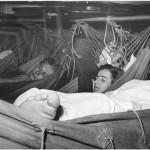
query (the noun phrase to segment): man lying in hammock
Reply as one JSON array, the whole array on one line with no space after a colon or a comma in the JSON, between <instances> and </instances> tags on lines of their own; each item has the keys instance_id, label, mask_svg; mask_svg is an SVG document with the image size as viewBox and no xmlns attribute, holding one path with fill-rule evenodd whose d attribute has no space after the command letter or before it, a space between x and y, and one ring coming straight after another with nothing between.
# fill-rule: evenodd
<instances>
[{"instance_id":1,"label":"man lying in hammock","mask_svg":"<svg viewBox=\"0 0 150 150\"><path fill-rule=\"evenodd\" d=\"M32 80L42 79L47 76L52 74L58 69L55 64L55 61L49 57L40 62L40 64L35 68L34 69L29 75Z\"/></svg>"},{"instance_id":2,"label":"man lying in hammock","mask_svg":"<svg viewBox=\"0 0 150 150\"><path fill-rule=\"evenodd\" d=\"M28 75L24 72L18 69L18 70L11 72L10 72L6 74L5 73L0 75L0 81L3 82L8 81L12 81L13 78L13 82L16 81L31 80L36 80L43 79L43 78L52 74L57 70L57 68L55 64L54 60L48 57L48 58L45 59L41 61L39 65L33 69L29 75Z\"/></svg>"},{"instance_id":3,"label":"man lying in hammock","mask_svg":"<svg viewBox=\"0 0 150 150\"><path fill-rule=\"evenodd\" d=\"M27 91L18 97L14 103L14 105L18 106L23 109L26 109L30 114L35 113L49 119L55 119L56 114L58 109L61 104L62 108L62 111L59 116L58 120L62 121L90 115L109 113L122 112L130 110L134 111L135 110L147 109L150 108L150 99L149 101L150 93L150 81L132 80L126 83L117 90L108 92L104 94L102 92L106 90L116 80L122 75L123 71L115 67L109 65L101 67L98 73L98 77L94 83L94 93L71 93L67 94L59 92L49 90L33 88Z\"/></svg>"}]
</instances>

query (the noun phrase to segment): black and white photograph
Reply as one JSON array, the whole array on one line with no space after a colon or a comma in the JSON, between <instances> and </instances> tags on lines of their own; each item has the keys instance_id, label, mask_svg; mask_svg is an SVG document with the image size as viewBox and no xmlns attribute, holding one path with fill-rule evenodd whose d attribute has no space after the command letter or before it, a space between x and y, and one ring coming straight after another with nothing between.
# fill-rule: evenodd
<instances>
[{"instance_id":1,"label":"black and white photograph","mask_svg":"<svg viewBox=\"0 0 150 150\"><path fill-rule=\"evenodd\" d=\"M66 0L62 1L35 1L9 1L5 0L0 2L0 149L101 149L150 149L150 46L150 1L104 1L98 0L92 1L71 1Z\"/></svg>"}]
</instances>

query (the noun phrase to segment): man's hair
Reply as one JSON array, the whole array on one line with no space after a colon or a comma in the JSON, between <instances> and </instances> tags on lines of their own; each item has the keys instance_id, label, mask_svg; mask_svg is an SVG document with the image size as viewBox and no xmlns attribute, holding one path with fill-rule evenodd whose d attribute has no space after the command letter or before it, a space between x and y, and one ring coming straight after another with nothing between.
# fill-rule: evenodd
<instances>
[{"instance_id":1,"label":"man's hair","mask_svg":"<svg viewBox=\"0 0 150 150\"><path fill-rule=\"evenodd\" d=\"M46 58L40 62L40 64L49 63L51 65L55 65L55 60L49 57Z\"/></svg>"},{"instance_id":2,"label":"man's hair","mask_svg":"<svg viewBox=\"0 0 150 150\"><path fill-rule=\"evenodd\" d=\"M98 72L104 69L106 69L110 71L112 77L112 81L111 84L112 84L123 75L124 72L123 69L116 67L113 66L109 64L107 64L100 66L100 68L98 70Z\"/></svg>"},{"instance_id":3,"label":"man's hair","mask_svg":"<svg viewBox=\"0 0 150 150\"><path fill-rule=\"evenodd\" d=\"M60 67L57 63L56 65L56 61L53 59L49 57L46 58L40 62L40 65L47 63L51 65L55 71Z\"/></svg>"}]
</instances>

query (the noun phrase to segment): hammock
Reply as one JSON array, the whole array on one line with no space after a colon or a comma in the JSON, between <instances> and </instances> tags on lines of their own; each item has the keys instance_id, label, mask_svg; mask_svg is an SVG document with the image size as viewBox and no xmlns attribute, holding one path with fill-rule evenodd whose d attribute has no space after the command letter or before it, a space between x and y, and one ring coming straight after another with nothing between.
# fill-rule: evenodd
<instances>
[{"instance_id":1,"label":"hammock","mask_svg":"<svg viewBox=\"0 0 150 150\"><path fill-rule=\"evenodd\" d=\"M19 69L23 71L28 75L29 75L34 68L39 65L39 63L46 57L43 55L39 55L41 56L38 56L34 58L26 63L20 66Z\"/></svg>"},{"instance_id":2,"label":"hammock","mask_svg":"<svg viewBox=\"0 0 150 150\"><path fill-rule=\"evenodd\" d=\"M148 48L149 48L150 44L150 26L145 29L139 34L131 40L124 46L123 45L124 54L123 52L124 56L123 58L119 60L119 64L123 67L127 64L125 63L130 61L129 60L132 54L135 56L137 56L138 52L139 54L143 49Z\"/></svg>"},{"instance_id":3,"label":"hammock","mask_svg":"<svg viewBox=\"0 0 150 150\"><path fill-rule=\"evenodd\" d=\"M13 103L14 101L19 95L28 90L31 88L36 87L40 89L54 89L56 84L57 84L58 80L60 79L64 72L64 70L59 69L59 70L49 76L45 77L44 79L33 81L27 81L11 83L0 84L2 87L6 87L5 89L3 88L4 91L7 91L2 97L1 95L1 98L10 103ZM11 87L13 91L10 91L10 93L8 93L9 91L8 87ZM7 90L8 88L8 91Z\"/></svg>"},{"instance_id":4,"label":"hammock","mask_svg":"<svg viewBox=\"0 0 150 150\"><path fill-rule=\"evenodd\" d=\"M119 34L120 40L120 48L122 47L123 50L124 47L125 52L123 53L121 52L120 54L119 52L121 49L117 50L114 50L113 48L114 55L111 55L111 51L110 51L109 56L110 54L112 61L114 58L115 62L114 60L115 63L119 58L119 64L123 66L127 65L127 62L129 62L129 59L133 52L134 53L138 53L135 63L133 64L127 72L125 72L123 76L108 89L106 91L114 90L116 89L128 81L129 81L132 79L146 79L147 76L150 69L149 61L150 59L150 53L148 47L150 42L149 41L149 34L147 35L146 33L150 31L150 27L149 27L143 31L138 35L134 38L131 38L131 36L128 32L123 30L122 28L118 31L120 35ZM84 52L84 46L81 45L85 42L82 38L80 43L78 42L80 46L76 51L77 53L82 55L89 60L92 58L88 59L88 51ZM112 25L115 26L116 31L118 29L118 25L116 25L113 21ZM79 72L83 72L83 68L82 70L81 65L80 62L78 66L81 71ZM138 39L141 39L141 34L145 41L147 41L143 43L143 38L141 41ZM71 90L67 90L67 91L69 94ZM116 46L118 45L114 42L114 43ZM88 73L89 72L84 73L87 75ZM85 82L84 83L80 81L83 85ZM88 62L87 59L85 62ZM91 64L88 65L88 66L89 67ZM83 65L85 66L86 63ZM106 42L105 40L104 44ZM88 49L87 46L86 49ZM81 61L83 59L82 57ZM123 63L123 64L120 63L124 62ZM144 48L146 49L141 49ZM80 82L76 83L77 84ZM122 37L122 41L121 39ZM122 56L123 55L125 56ZM93 68L94 70L94 67Z\"/></svg>"},{"instance_id":5,"label":"hammock","mask_svg":"<svg viewBox=\"0 0 150 150\"><path fill-rule=\"evenodd\" d=\"M150 60L150 49L146 48L142 50L141 50L136 60L128 70L113 84L112 84L110 88L109 88L104 92L111 91L115 90L121 86L125 83L133 79L139 79L143 80L146 79L148 73L150 68L149 64Z\"/></svg>"},{"instance_id":6,"label":"hammock","mask_svg":"<svg viewBox=\"0 0 150 150\"><path fill-rule=\"evenodd\" d=\"M49 149L96 149L146 149L150 148L149 145L150 129L149 131L150 121L150 109L134 112L125 112L121 113L105 114L89 116L68 121L58 121L48 120L36 115L32 115L25 111L11 104L7 103L3 101L0 101L0 116L1 120L0 125L0 149L25 149L29 148L36 149L44 148Z\"/></svg>"},{"instance_id":7,"label":"hammock","mask_svg":"<svg viewBox=\"0 0 150 150\"><path fill-rule=\"evenodd\" d=\"M2 98L11 103L13 103L13 102L20 94L33 87L43 88L48 89L54 89L59 80L62 76L64 72L64 70L60 68L60 69L53 74L43 79L39 80L34 80L36 81L30 80L25 80L21 78L20 77L22 76L17 76L20 78L12 79L6 79L4 83L3 80L3 78L0 84L0 98ZM32 70L45 58L47 57L43 55L39 55L41 56L36 57L28 62L19 67L20 70L26 73L28 76ZM13 53L9 55L11 56L7 56L6 59L3 60L3 64L4 62L7 64L11 65L13 64L9 64L13 61L15 64L14 58L15 58ZM4 65L3 65L1 66L6 66ZM5 77L6 76L2 77L5 78Z\"/></svg>"},{"instance_id":8,"label":"hammock","mask_svg":"<svg viewBox=\"0 0 150 150\"><path fill-rule=\"evenodd\" d=\"M147 79L149 73L150 67L150 50L146 48L147 49L144 49L140 52L138 58L137 56L136 60L128 70L124 73L120 79L118 79L115 83L111 85L112 86L105 91L105 92L112 91L117 89L125 83L133 79L140 79L142 80ZM71 81L63 87L60 89L59 90L60 92L69 93L76 93L78 90L78 81L76 77L75 79Z\"/></svg>"},{"instance_id":9,"label":"hammock","mask_svg":"<svg viewBox=\"0 0 150 150\"><path fill-rule=\"evenodd\" d=\"M6 73L16 70L16 69L18 66L17 58L16 58L14 53L9 54L7 57L3 58L5 59L0 60L0 76L1 76Z\"/></svg>"},{"instance_id":10,"label":"hammock","mask_svg":"<svg viewBox=\"0 0 150 150\"><path fill-rule=\"evenodd\" d=\"M27 62L40 55L45 55L50 56L51 52L50 49L52 45L53 41L55 44L54 40L55 36L50 33L48 29L44 28L41 28L35 25L24 24L21 25L20 34L18 34L18 38L17 45L15 42L11 49L14 49L15 54L18 56L18 60L21 65L22 65Z\"/></svg>"},{"instance_id":11,"label":"hammock","mask_svg":"<svg viewBox=\"0 0 150 150\"><path fill-rule=\"evenodd\" d=\"M75 67L75 62L76 58L78 58L81 56L77 53L80 51L77 51L75 46L74 43L75 42L77 38L81 38L81 37L85 39L90 43L91 49L90 49L92 54L95 58L96 62L98 60L99 52L100 54L104 46L103 39L103 35L95 30L95 29L91 27L87 24L83 22L78 22L72 26L68 32L64 34L60 41L56 42L56 44L49 50L53 52L51 56L51 57L57 61L55 62L57 62L63 66L65 66L65 68L69 70L71 62L73 62L73 68L72 77L74 74Z\"/></svg>"},{"instance_id":12,"label":"hammock","mask_svg":"<svg viewBox=\"0 0 150 150\"><path fill-rule=\"evenodd\" d=\"M59 92L68 93L77 93L78 91L78 77L76 77L76 78L72 80L67 84L60 89L59 88Z\"/></svg>"}]
</instances>

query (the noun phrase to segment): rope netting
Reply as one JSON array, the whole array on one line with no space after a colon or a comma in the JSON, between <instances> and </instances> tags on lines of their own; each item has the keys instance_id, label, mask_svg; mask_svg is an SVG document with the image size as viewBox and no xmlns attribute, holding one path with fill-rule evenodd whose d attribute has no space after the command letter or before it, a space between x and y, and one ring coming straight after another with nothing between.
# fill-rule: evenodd
<instances>
[{"instance_id":1,"label":"rope netting","mask_svg":"<svg viewBox=\"0 0 150 150\"><path fill-rule=\"evenodd\" d=\"M87 39L91 45L92 49L91 49L93 54L95 58L95 61L97 64L103 62L100 58L101 55L106 63L106 59L104 54L103 56L103 51L104 51L109 55L111 60L111 64L117 66L121 68L123 68L127 65L130 60L132 55L137 56L134 54L139 52L143 49L149 46L150 42L149 41L149 34L150 26L135 37L132 34L125 30L123 28L121 25L117 25L115 22L108 18L106 25L105 33L104 35L99 32L84 22L78 22L72 26L72 27L69 31L64 34L62 40L56 43L56 45L52 48L56 48L51 56L58 62L68 70L69 70L71 66L70 65L72 61L73 63L73 69L72 76L73 78L75 67L75 57L80 58L80 56L74 47L74 44L76 37L83 37ZM109 36L107 36L108 32L108 27L110 27L111 28L112 38ZM150 66L149 68L149 64L146 71L145 69L145 78L147 77L146 76L149 72Z\"/></svg>"},{"instance_id":2,"label":"rope netting","mask_svg":"<svg viewBox=\"0 0 150 150\"><path fill-rule=\"evenodd\" d=\"M72 76L74 75L75 65L75 57L80 58L80 56L74 47L75 40L79 37L83 37L87 39L89 42L91 46L91 50L94 57L95 57L95 61L98 62L99 56L101 54L102 50L104 47L103 39L104 39L103 35L99 32L98 32L93 28L86 23L84 22L78 22L72 26L69 31L64 34L60 41L57 42L53 48L53 49L56 49L51 51L53 51L53 54L50 56L56 60L56 62L63 66L68 70L69 70L71 66L70 65L72 61L73 63L73 71Z\"/></svg>"},{"instance_id":3,"label":"rope netting","mask_svg":"<svg viewBox=\"0 0 150 150\"><path fill-rule=\"evenodd\" d=\"M126 55L125 45L132 41L133 37L128 31L124 30L122 26L121 25L117 25L113 20L112 22L110 17L108 17L106 24L105 32L104 37L104 41L105 47L103 51L101 56L100 57L100 65L106 63L107 60L107 63L110 63L116 66L120 66L123 67L127 64ZM110 37L112 33L112 36L111 41L106 41L107 33ZM122 61L124 62L122 65ZM109 28L109 32L108 30Z\"/></svg>"},{"instance_id":4,"label":"rope netting","mask_svg":"<svg viewBox=\"0 0 150 150\"><path fill-rule=\"evenodd\" d=\"M105 47L104 52L102 52L100 63L103 64L102 60L106 62L106 59L110 59L109 62L110 63L116 66L120 66L118 67L124 68L130 60L132 55L133 55L136 57L137 55L142 49L149 48L150 42L150 26L145 29L135 37L127 31L123 29L121 25L117 25L114 21L111 21L111 17L108 17L106 24L105 34L104 37L104 41ZM105 40L106 36L107 38L108 31L108 27L112 28L111 29L112 37L111 42L107 43ZM103 54L107 53L107 55L106 56ZM109 33L110 35L110 32Z\"/></svg>"},{"instance_id":5,"label":"rope netting","mask_svg":"<svg viewBox=\"0 0 150 150\"><path fill-rule=\"evenodd\" d=\"M75 62L76 57L79 58L81 57L74 47L75 40L79 37L83 37L87 39L91 46L91 50L93 55L95 59L96 64L102 64L108 62L108 59L110 59L110 63L114 65L119 67L124 68L130 60L132 53L136 57L137 54L143 49L147 47L149 48L150 42L150 26L148 27L136 36L132 36L128 31L124 30L122 26L117 24L111 20L111 17L107 17L106 26L104 35L90 26L86 23L81 21L74 24L72 26L69 30L64 33L60 39L57 39L57 36L52 34L48 29L41 28L37 26L29 25L23 25L23 27L18 40L18 45L15 45L15 55L17 52L18 59L21 65L38 56L40 52L45 51L38 45L43 45L51 58L55 59L57 64L59 64L64 69L68 70L68 74L71 67L72 69L72 76L73 80L74 72L76 67ZM112 35L110 38L110 33Z\"/></svg>"},{"instance_id":6,"label":"rope netting","mask_svg":"<svg viewBox=\"0 0 150 150\"><path fill-rule=\"evenodd\" d=\"M46 28L42 28L35 25L33 25L23 24L18 33L17 41L17 45L16 43L13 44L11 49L14 49L14 53L15 53L18 59L19 64L21 65L38 56L41 54L51 55L51 51L50 50L53 44L56 39L56 35L51 32Z\"/></svg>"},{"instance_id":7,"label":"rope netting","mask_svg":"<svg viewBox=\"0 0 150 150\"><path fill-rule=\"evenodd\" d=\"M131 40L131 41L126 44L125 47L127 55L127 59L129 59L129 55L130 57L132 53L133 54L138 55L136 54L142 50L142 49L149 48L150 44L150 26L149 26L145 29Z\"/></svg>"}]
</instances>

